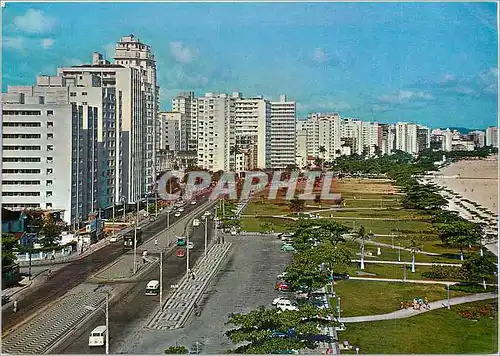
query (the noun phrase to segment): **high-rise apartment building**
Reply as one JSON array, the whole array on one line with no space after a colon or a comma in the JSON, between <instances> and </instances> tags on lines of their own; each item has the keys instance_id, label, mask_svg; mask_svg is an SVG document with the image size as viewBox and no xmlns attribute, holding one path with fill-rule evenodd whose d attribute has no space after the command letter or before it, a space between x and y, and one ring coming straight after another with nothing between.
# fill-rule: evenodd
<instances>
[{"instance_id":1,"label":"high-rise apartment building","mask_svg":"<svg viewBox=\"0 0 500 356\"><path fill-rule=\"evenodd\" d=\"M137 131L142 131L142 157L137 160L143 165L142 169L143 179L149 193L153 192L155 187L156 167L158 163L156 159L156 153L159 148L159 142L157 142L157 133L159 129L158 113L159 101L159 86L157 85L156 70L156 61L150 46L141 41L132 34L131 35L122 37L116 44L115 57L115 63L127 67L135 68L139 71L141 87L143 98L142 114L143 118L141 126L136 127Z\"/></svg>"},{"instance_id":2,"label":"high-rise apartment building","mask_svg":"<svg viewBox=\"0 0 500 356\"><path fill-rule=\"evenodd\" d=\"M312 113L308 118L308 120L301 126L307 131L307 147L306 156L318 157L329 162L341 155L341 116L337 113L324 114L320 113Z\"/></svg>"},{"instance_id":3,"label":"high-rise apartment building","mask_svg":"<svg viewBox=\"0 0 500 356\"><path fill-rule=\"evenodd\" d=\"M183 114L181 123L180 140L180 151L196 151L197 147L197 111L198 107L197 100L194 95L194 92L190 91L191 92L182 92L172 99L172 111Z\"/></svg>"},{"instance_id":4,"label":"high-rise apartment building","mask_svg":"<svg viewBox=\"0 0 500 356\"><path fill-rule=\"evenodd\" d=\"M491 126L486 129L486 146L491 146L499 148L498 147L498 127Z\"/></svg>"},{"instance_id":5,"label":"high-rise apartment building","mask_svg":"<svg viewBox=\"0 0 500 356\"><path fill-rule=\"evenodd\" d=\"M62 78L52 81L53 86L38 86L8 87L8 93L2 94L2 107L3 121L2 134L3 138L2 203L4 207L14 210L33 209L37 208L60 211L63 218L67 223L77 224L86 220L89 214L97 211L102 193L99 189L99 163L98 130L99 123L102 119L99 115L99 109L84 102L70 101L70 87L62 86ZM47 78L40 78L42 83L47 82Z\"/></svg>"},{"instance_id":6,"label":"high-rise apartment building","mask_svg":"<svg viewBox=\"0 0 500 356\"><path fill-rule=\"evenodd\" d=\"M426 149L430 148L431 137L431 133L430 128L423 126L417 126L417 152L420 152Z\"/></svg>"},{"instance_id":7,"label":"high-rise apartment building","mask_svg":"<svg viewBox=\"0 0 500 356\"><path fill-rule=\"evenodd\" d=\"M307 127L308 121L302 120L297 120L296 127L296 163L297 167L301 168L306 167L307 163L308 151L308 131Z\"/></svg>"},{"instance_id":8,"label":"high-rise apartment building","mask_svg":"<svg viewBox=\"0 0 500 356\"><path fill-rule=\"evenodd\" d=\"M417 125L412 123L398 122L396 125L396 149L412 154L418 153L417 134Z\"/></svg>"},{"instance_id":9,"label":"high-rise apartment building","mask_svg":"<svg viewBox=\"0 0 500 356\"><path fill-rule=\"evenodd\" d=\"M289 165L294 165L296 160L295 147L296 143L295 139L296 131L295 125L296 121L296 103L292 101L287 101L286 95L280 95L280 101L276 102L270 102L270 134L268 139L269 144L269 148L266 153L268 155L266 159L267 163L267 167L276 169L285 168Z\"/></svg>"},{"instance_id":10,"label":"high-rise apartment building","mask_svg":"<svg viewBox=\"0 0 500 356\"><path fill-rule=\"evenodd\" d=\"M176 153L180 151L180 140L181 124L183 120L183 114L179 112L167 111L163 112L159 112L159 138L158 136L159 148L160 150L169 151Z\"/></svg>"},{"instance_id":11,"label":"high-rise apartment building","mask_svg":"<svg viewBox=\"0 0 500 356\"><path fill-rule=\"evenodd\" d=\"M473 142L476 148L481 148L485 146L486 134L484 131L477 130L475 131L470 131L467 135L469 140Z\"/></svg>"}]
</instances>

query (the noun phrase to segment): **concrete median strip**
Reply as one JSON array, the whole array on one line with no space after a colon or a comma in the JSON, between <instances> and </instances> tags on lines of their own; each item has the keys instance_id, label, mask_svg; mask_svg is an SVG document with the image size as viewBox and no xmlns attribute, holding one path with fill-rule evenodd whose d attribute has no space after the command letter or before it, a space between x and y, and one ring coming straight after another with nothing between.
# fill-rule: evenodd
<instances>
[{"instance_id":1,"label":"concrete median strip","mask_svg":"<svg viewBox=\"0 0 500 356\"><path fill-rule=\"evenodd\" d=\"M194 304L199 302L205 290L216 274L232 247L231 243L215 244L208 253L206 258L203 258L193 270L195 276L194 280L185 276L165 304L162 311L158 311L152 318L146 327L152 329L166 330L182 328L194 309Z\"/></svg>"}]
</instances>

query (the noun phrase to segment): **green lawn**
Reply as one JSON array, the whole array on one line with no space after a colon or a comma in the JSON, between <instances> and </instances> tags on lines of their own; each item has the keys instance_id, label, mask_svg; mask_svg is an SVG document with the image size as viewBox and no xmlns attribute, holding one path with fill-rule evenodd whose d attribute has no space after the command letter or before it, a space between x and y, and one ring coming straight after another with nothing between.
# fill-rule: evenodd
<instances>
[{"instance_id":1,"label":"green lawn","mask_svg":"<svg viewBox=\"0 0 500 356\"><path fill-rule=\"evenodd\" d=\"M260 201L255 200L250 202L247 207L243 213L245 215L281 215L290 213L289 205L285 204L281 205L272 203L266 200Z\"/></svg>"},{"instance_id":2,"label":"green lawn","mask_svg":"<svg viewBox=\"0 0 500 356\"><path fill-rule=\"evenodd\" d=\"M334 287L337 295L341 297L342 316L352 316L371 315L389 313L400 309L400 301L410 301L417 297L427 298L431 301L439 300L443 300L447 298L447 291L444 285L404 283L400 282L381 282L358 280L337 281ZM454 297L468 294L460 291L450 291L450 296ZM332 307L337 306L337 300L332 301Z\"/></svg>"},{"instance_id":3,"label":"green lawn","mask_svg":"<svg viewBox=\"0 0 500 356\"><path fill-rule=\"evenodd\" d=\"M361 323L348 324L346 330L338 333L340 343L346 340L352 345L358 346L360 354L498 354L498 316L481 318L477 321L472 321L464 318L458 314L458 310L470 307L476 307L491 303L497 310L497 304L492 301L482 301L455 306L451 310L441 309L404 319Z\"/></svg>"},{"instance_id":4,"label":"green lawn","mask_svg":"<svg viewBox=\"0 0 500 356\"><path fill-rule=\"evenodd\" d=\"M240 219L241 225L241 230L251 232L264 232L266 229L261 225L267 222L272 224L272 229L276 232L291 232L294 221L288 219L274 218L261 218L243 217Z\"/></svg>"},{"instance_id":5,"label":"green lawn","mask_svg":"<svg viewBox=\"0 0 500 356\"><path fill-rule=\"evenodd\" d=\"M393 207L400 207L401 205L399 199L395 198L391 198L384 200L377 199L369 200L364 200L349 198L344 199L345 204L344 206L345 208L360 207L366 208L370 207L377 208L384 207L382 208Z\"/></svg>"},{"instance_id":6,"label":"green lawn","mask_svg":"<svg viewBox=\"0 0 500 356\"><path fill-rule=\"evenodd\" d=\"M331 210L319 213L322 216L330 217L331 214L334 217L344 217L367 218L386 218L406 220L425 220L427 217L420 212L415 210L403 209L372 209L350 209L346 208L343 210L339 210L333 211Z\"/></svg>"},{"instance_id":7,"label":"green lawn","mask_svg":"<svg viewBox=\"0 0 500 356\"><path fill-rule=\"evenodd\" d=\"M365 263L365 269L360 271L359 263L352 263L352 267L348 267L348 272L351 276L356 277L356 276L363 277L386 278L403 279L404 271L404 265L377 264L373 263ZM406 275L408 279L419 280L423 280L428 279L422 276L422 273L427 272L431 270L431 266L417 266L413 274L409 268L411 267L411 262L408 262L407 266L408 270ZM365 276L356 274L357 271L359 271L376 274L375 276Z\"/></svg>"},{"instance_id":8,"label":"green lawn","mask_svg":"<svg viewBox=\"0 0 500 356\"><path fill-rule=\"evenodd\" d=\"M414 234L431 234L432 225L426 222L420 221L403 220L397 221L363 219L357 219L349 217L348 219L333 219L333 220L350 228L359 228L360 226L364 226L367 232L371 231L376 234L405 234L409 233Z\"/></svg>"}]
</instances>

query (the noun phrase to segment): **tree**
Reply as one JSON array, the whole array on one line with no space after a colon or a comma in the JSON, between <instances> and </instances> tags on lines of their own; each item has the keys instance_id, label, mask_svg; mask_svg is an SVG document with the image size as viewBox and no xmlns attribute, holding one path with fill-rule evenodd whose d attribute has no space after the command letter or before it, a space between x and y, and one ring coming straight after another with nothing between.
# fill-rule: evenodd
<instances>
[{"instance_id":1,"label":"tree","mask_svg":"<svg viewBox=\"0 0 500 356\"><path fill-rule=\"evenodd\" d=\"M318 194L317 194L314 199L314 202L319 205L321 204L321 196Z\"/></svg>"},{"instance_id":2,"label":"tree","mask_svg":"<svg viewBox=\"0 0 500 356\"><path fill-rule=\"evenodd\" d=\"M360 262L360 269L364 271L365 266L364 265L364 256L365 240L369 239L374 235L371 233L366 233L364 226L360 226L360 227L356 233L354 239L361 239L360 252L361 257Z\"/></svg>"},{"instance_id":3,"label":"tree","mask_svg":"<svg viewBox=\"0 0 500 356\"><path fill-rule=\"evenodd\" d=\"M327 242L335 246L340 242L345 242L343 235L348 232L348 228L345 226L331 220L322 219L320 220L301 220L296 225L293 237L293 244L295 249L299 251L311 248L315 245Z\"/></svg>"},{"instance_id":4,"label":"tree","mask_svg":"<svg viewBox=\"0 0 500 356\"><path fill-rule=\"evenodd\" d=\"M293 212L297 213L297 214L301 212L305 209L305 201L298 198L299 197L293 197L295 198L290 201L290 210Z\"/></svg>"},{"instance_id":5,"label":"tree","mask_svg":"<svg viewBox=\"0 0 500 356\"><path fill-rule=\"evenodd\" d=\"M1 240L2 248L2 266L8 266L12 264L16 261L16 258L13 252L14 248L18 245L18 241L16 237L14 235L10 234L2 234Z\"/></svg>"},{"instance_id":6,"label":"tree","mask_svg":"<svg viewBox=\"0 0 500 356\"><path fill-rule=\"evenodd\" d=\"M240 153L241 153L239 148L237 144L233 145L235 146L230 147L230 155L234 155L234 162L233 169L235 173L236 171L236 166L237 154Z\"/></svg>"},{"instance_id":7,"label":"tree","mask_svg":"<svg viewBox=\"0 0 500 356\"><path fill-rule=\"evenodd\" d=\"M54 222L53 218L49 216L46 219L41 232L44 237L41 242L43 247L50 247L57 246L57 242L60 238L61 231L62 231L61 227Z\"/></svg>"},{"instance_id":8,"label":"tree","mask_svg":"<svg viewBox=\"0 0 500 356\"><path fill-rule=\"evenodd\" d=\"M324 170L325 155L324 155L326 152L327 151L325 147L324 146L320 146L319 148L319 152L320 152L322 156L322 161L321 159L322 165L322 170Z\"/></svg>"},{"instance_id":9,"label":"tree","mask_svg":"<svg viewBox=\"0 0 500 356\"><path fill-rule=\"evenodd\" d=\"M444 244L460 249L460 257L463 262L463 249L468 246L477 245L482 237L481 227L477 224L468 221L464 219L453 222L435 225L440 233L440 237Z\"/></svg>"},{"instance_id":10,"label":"tree","mask_svg":"<svg viewBox=\"0 0 500 356\"><path fill-rule=\"evenodd\" d=\"M408 248L410 251L412 255L412 262L411 269L412 273L415 273L415 254L422 250L421 249L414 240L411 240L411 243L409 247L408 245Z\"/></svg>"},{"instance_id":11,"label":"tree","mask_svg":"<svg viewBox=\"0 0 500 356\"><path fill-rule=\"evenodd\" d=\"M471 282L477 282L482 281L484 289L486 289L486 284L485 282L486 278L491 277L497 270L496 264L489 259L489 258L475 254L470 254L463 263L461 268L466 279Z\"/></svg>"},{"instance_id":12,"label":"tree","mask_svg":"<svg viewBox=\"0 0 500 356\"><path fill-rule=\"evenodd\" d=\"M319 252L318 247L296 253L292 262L286 269L286 275L285 279L292 289L293 290L300 290L307 293L309 298L312 292L325 286L328 282L328 276L325 272L320 270L319 266L322 262L321 257L318 253Z\"/></svg>"},{"instance_id":13,"label":"tree","mask_svg":"<svg viewBox=\"0 0 500 356\"><path fill-rule=\"evenodd\" d=\"M164 350L165 355L166 354L189 354L189 350L186 347L182 346L171 346Z\"/></svg>"},{"instance_id":14,"label":"tree","mask_svg":"<svg viewBox=\"0 0 500 356\"><path fill-rule=\"evenodd\" d=\"M305 305L297 311L281 311L276 308L270 309L266 309L262 306L257 309L245 314L230 314L229 321L225 324L237 326L224 334L233 342L238 344L247 343L231 351L231 353L260 354L276 353L285 350L315 349L319 344L312 340L310 336L318 333L318 326L335 326L339 323L335 320L329 320L328 316L334 313L334 309L318 309L314 306L309 305ZM279 332L282 337L276 336Z\"/></svg>"}]
</instances>

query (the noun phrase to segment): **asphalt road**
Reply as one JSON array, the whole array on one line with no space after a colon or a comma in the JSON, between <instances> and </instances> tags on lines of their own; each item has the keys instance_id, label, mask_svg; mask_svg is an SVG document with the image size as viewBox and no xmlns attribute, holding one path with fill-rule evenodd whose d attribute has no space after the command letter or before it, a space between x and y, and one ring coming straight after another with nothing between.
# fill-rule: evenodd
<instances>
[{"instance_id":1,"label":"asphalt road","mask_svg":"<svg viewBox=\"0 0 500 356\"><path fill-rule=\"evenodd\" d=\"M152 314L159 306L159 296L145 296L145 289L147 282L153 279L159 279L159 268L155 269L141 277L139 281L131 282L127 291L111 301L109 314L111 354L123 344L134 329L148 321ZM105 353L104 347L88 347L88 334L96 325L105 325L104 313L98 313L95 317L76 331L55 349L50 353L61 354L94 354ZM175 257L176 247L168 256L164 256L163 263L163 283L166 297L171 285L176 283L184 276L186 269L186 257L182 258ZM192 268L204 251L204 225L200 225L189 240L194 243L194 247L190 252L190 267ZM209 240L212 236L213 222L209 218ZM151 251L148 255L155 256ZM113 284L114 288L119 286Z\"/></svg>"},{"instance_id":2,"label":"asphalt road","mask_svg":"<svg viewBox=\"0 0 500 356\"><path fill-rule=\"evenodd\" d=\"M195 352L198 341L198 351L203 354L222 354L234 346L223 333L232 327L225 325L230 313L243 313L248 312L262 305L270 307L273 299L281 293L274 290L277 275L281 273L291 260L292 254L279 251L281 242L274 236L244 235L246 236L230 236L225 239L233 243L233 251L205 294L204 301L200 304L201 312L200 316L191 316L183 329L162 331L145 329L140 330L138 337L131 338L124 349L126 354L162 354L167 347L175 345L184 346Z\"/></svg>"},{"instance_id":3,"label":"asphalt road","mask_svg":"<svg viewBox=\"0 0 500 356\"><path fill-rule=\"evenodd\" d=\"M13 313L12 309L8 308L2 311L2 333L21 322L35 312L63 295L72 288L84 282L88 277L101 269L124 253L122 244L109 244L101 249L79 260L69 263L63 268L53 272L52 277L37 288L29 291L18 301L19 305L19 309L17 313ZM166 228L166 215L163 217L150 223L142 228L144 240L147 240ZM209 199L207 194L199 198L197 205L186 204L185 210L181 217L176 217L171 213L170 220L171 225L181 219L187 214Z\"/></svg>"}]
</instances>

